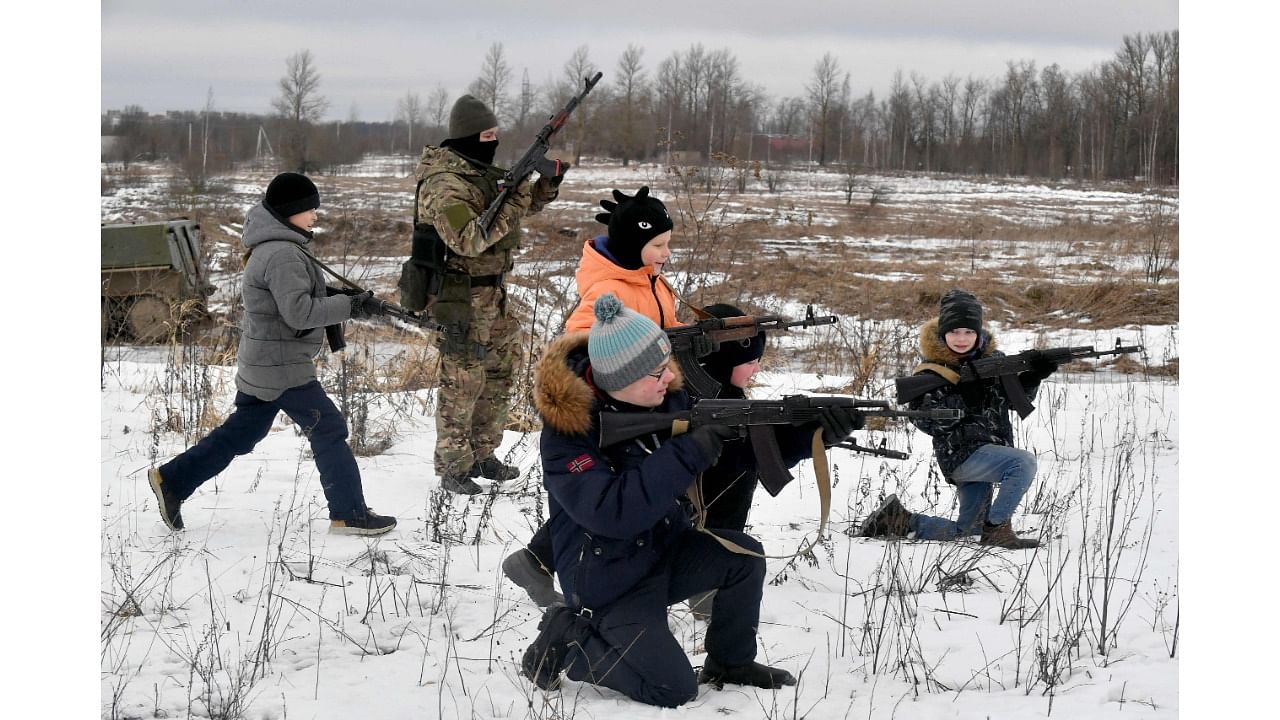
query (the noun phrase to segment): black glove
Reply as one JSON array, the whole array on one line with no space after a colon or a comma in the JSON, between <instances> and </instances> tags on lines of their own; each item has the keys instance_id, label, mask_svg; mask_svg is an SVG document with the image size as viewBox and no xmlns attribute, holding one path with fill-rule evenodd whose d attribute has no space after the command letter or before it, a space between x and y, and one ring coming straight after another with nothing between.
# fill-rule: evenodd
<instances>
[{"instance_id":1,"label":"black glove","mask_svg":"<svg viewBox=\"0 0 1280 720\"><path fill-rule=\"evenodd\" d=\"M351 296L351 319L362 319L384 314L385 310L384 304L381 300L374 298L372 291L364 291L366 292Z\"/></svg>"},{"instance_id":2,"label":"black glove","mask_svg":"<svg viewBox=\"0 0 1280 720\"><path fill-rule=\"evenodd\" d=\"M549 182L552 187L557 187L562 183L566 173L571 167L570 163L563 161L558 161L558 173L549 178Z\"/></svg>"},{"instance_id":3,"label":"black glove","mask_svg":"<svg viewBox=\"0 0 1280 720\"><path fill-rule=\"evenodd\" d=\"M823 442L828 446L832 446L841 442L855 431L863 428L865 424L865 416L853 408L827 407L820 410L820 422L823 429Z\"/></svg>"},{"instance_id":4,"label":"black glove","mask_svg":"<svg viewBox=\"0 0 1280 720\"><path fill-rule=\"evenodd\" d=\"M707 467L713 465L720 456L724 441L737 436L736 428L724 425L705 425L695 429L689 433L689 437L709 459Z\"/></svg>"},{"instance_id":5,"label":"black glove","mask_svg":"<svg viewBox=\"0 0 1280 720\"><path fill-rule=\"evenodd\" d=\"M1058 370L1060 364L1038 350L1032 350L1028 361L1030 366L1030 371L1032 375L1038 379L1043 380Z\"/></svg>"}]
</instances>

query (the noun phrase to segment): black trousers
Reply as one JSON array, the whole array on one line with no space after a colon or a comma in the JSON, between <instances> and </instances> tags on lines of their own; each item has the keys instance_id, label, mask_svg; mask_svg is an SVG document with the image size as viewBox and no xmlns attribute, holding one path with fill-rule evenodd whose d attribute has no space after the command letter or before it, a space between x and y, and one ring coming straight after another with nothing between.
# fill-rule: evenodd
<instances>
[{"instance_id":1,"label":"black trousers","mask_svg":"<svg viewBox=\"0 0 1280 720\"><path fill-rule=\"evenodd\" d=\"M611 688L643 703L673 708L697 696L697 679L687 655L668 628L667 607L709 590L717 590L705 643L708 655L727 667L749 663L756 657L756 636L765 570L765 559L732 553L704 533L691 530L682 535L655 571L605 609L592 609L589 619L590 628L568 654L567 677ZM762 545L746 533L720 530L719 534L749 550L763 553Z\"/></svg>"}]
</instances>

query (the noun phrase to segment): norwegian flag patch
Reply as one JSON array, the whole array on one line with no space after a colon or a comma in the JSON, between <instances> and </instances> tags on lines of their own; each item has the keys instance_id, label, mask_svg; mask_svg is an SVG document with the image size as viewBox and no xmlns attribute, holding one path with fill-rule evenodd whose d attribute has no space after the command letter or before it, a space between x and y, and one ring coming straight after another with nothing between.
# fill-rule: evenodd
<instances>
[{"instance_id":1,"label":"norwegian flag patch","mask_svg":"<svg viewBox=\"0 0 1280 720\"><path fill-rule=\"evenodd\" d=\"M581 473L594 467L594 459L588 454L582 454L568 463L566 467L572 473Z\"/></svg>"}]
</instances>

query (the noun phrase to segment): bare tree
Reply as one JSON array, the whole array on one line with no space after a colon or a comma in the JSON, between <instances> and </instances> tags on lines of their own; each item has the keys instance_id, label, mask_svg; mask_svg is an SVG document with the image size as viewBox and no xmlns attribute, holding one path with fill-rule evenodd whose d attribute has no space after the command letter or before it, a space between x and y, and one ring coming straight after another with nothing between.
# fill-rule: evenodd
<instances>
[{"instance_id":1,"label":"bare tree","mask_svg":"<svg viewBox=\"0 0 1280 720\"><path fill-rule=\"evenodd\" d=\"M638 121L641 108L648 95L648 88L642 62L643 49L629 44L617 63L616 70L617 78L615 82L620 114L618 127L619 141L624 166L629 164L630 159L640 155Z\"/></svg>"},{"instance_id":2,"label":"bare tree","mask_svg":"<svg viewBox=\"0 0 1280 720\"><path fill-rule=\"evenodd\" d=\"M839 96L841 88L841 72L838 61L829 51L815 64L811 82L805 88L810 104L811 116L816 125L815 139L818 144L818 161L820 165L826 165L827 149L827 141L832 115L839 103Z\"/></svg>"},{"instance_id":3,"label":"bare tree","mask_svg":"<svg viewBox=\"0 0 1280 720\"><path fill-rule=\"evenodd\" d=\"M399 100L397 108L397 117L407 124L407 148L410 153L414 153L413 135L415 126L422 121L424 110L420 97L412 91L407 91L404 97Z\"/></svg>"},{"instance_id":4,"label":"bare tree","mask_svg":"<svg viewBox=\"0 0 1280 720\"><path fill-rule=\"evenodd\" d=\"M450 97L448 92L442 85L437 84L428 97L426 108L426 117L432 122L433 126L442 132L446 132L446 125L450 107Z\"/></svg>"},{"instance_id":5,"label":"bare tree","mask_svg":"<svg viewBox=\"0 0 1280 720\"><path fill-rule=\"evenodd\" d=\"M328 101L318 93L320 76L314 65L310 50L303 50L286 59L286 73L279 81L280 96L273 100L273 106L284 122L286 162L300 172L306 172L312 161L308 156L308 136L311 123L320 119L328 106Z\"/></svg>"},{"instance_id":6,"label":"bare tree","mask_svg":"<svg viewBox=\"0 0 1280 720\"><path fill-rule=\"evenodd\" d=\"M502 42L494 42L487 52L479 77L468 86L468 92L484 102L500 120L505 116L509 116L510 102L506 91L511 79L512 71L505 57L505 52Z\"/></svg>"}]
</instances>

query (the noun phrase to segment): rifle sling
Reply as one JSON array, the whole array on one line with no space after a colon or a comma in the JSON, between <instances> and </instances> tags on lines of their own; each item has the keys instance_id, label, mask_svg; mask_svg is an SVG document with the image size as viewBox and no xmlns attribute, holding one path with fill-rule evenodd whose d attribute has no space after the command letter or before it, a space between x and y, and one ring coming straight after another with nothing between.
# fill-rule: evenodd
<instances>
[{"instance_id":1,"label":"rifle sling","mask_svg":"<svg viewBox=\"0 0 1280 720\"><path fill-rule=\"evenodd\" d=\"M953 385L960 381L960 374L943 364L927 362L919 365L912 371L912 375L917 375L924 371L929 371L938 375Z\"/></svg>"},{"instance_id":2,"label":"rifle sling","mask_svg":"<svg viewBox=\"0 0 1280 720\"><path fill-rule=\"evenodd\" d=\"M831 487L828 463L822 437L822 428L817 426L813 435L812 444L813 459L820 504L820 523L817 533L809 543L795 553L787 555L770 555L757 553L719 535L705 527L706 510L701 487L701 474L690 487L687 494L695 510L695 529L712 537L726 549L733 553L768 559L789 559L806 554L820 541L828 523L831 493ZM688 426L687 421L673 421L673 435L683 432Z\"/></svg>"}]
</instances>

